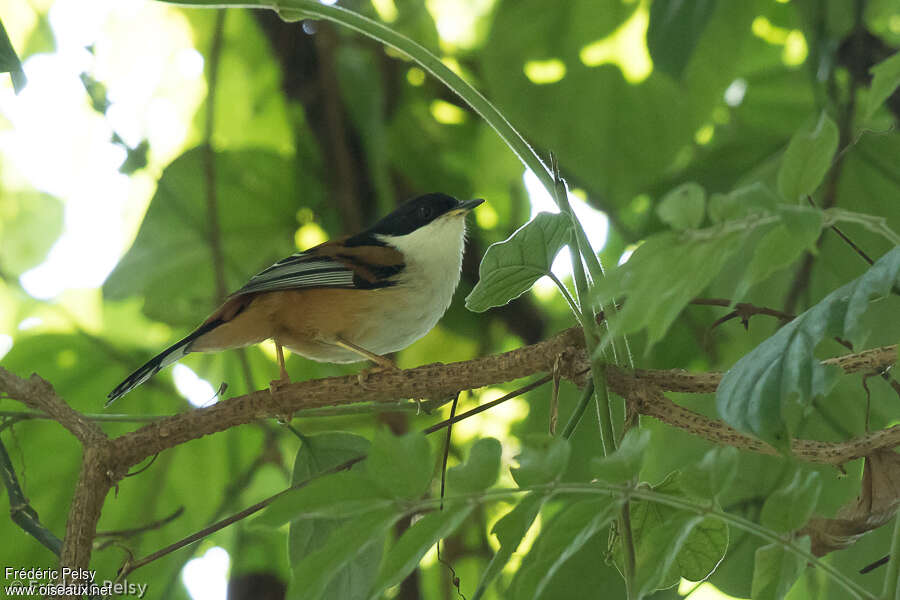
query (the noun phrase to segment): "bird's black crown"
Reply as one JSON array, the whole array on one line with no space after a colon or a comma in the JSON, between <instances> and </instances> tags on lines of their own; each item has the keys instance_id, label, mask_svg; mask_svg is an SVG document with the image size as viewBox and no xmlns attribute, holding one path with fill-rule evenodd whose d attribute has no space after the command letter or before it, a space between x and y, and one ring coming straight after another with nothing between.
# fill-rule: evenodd
<instances>
[{"instance_id":1,"label":"bird's black crown","mask_svg":"<svg viewBox=\"0 0 900 600\"><path fill-rule=\"evenodd\" d=\"M427 224L450 211L459 207L461 202L451 196L440 193L430 193L408 201L380 220L367 230L367 233L393 236L406 235Z\"/></svg>"}]
</instances>

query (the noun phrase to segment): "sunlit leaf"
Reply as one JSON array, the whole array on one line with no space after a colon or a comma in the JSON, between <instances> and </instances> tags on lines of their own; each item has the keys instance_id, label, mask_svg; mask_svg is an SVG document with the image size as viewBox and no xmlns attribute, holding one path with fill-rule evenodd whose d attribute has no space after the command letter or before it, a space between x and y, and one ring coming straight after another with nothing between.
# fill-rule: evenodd
<instances>
[{"instance_id":1,"label":"sunlit leaf","mask_svg":"<svg viewBox=\"0 0 900 600\"><path fill-rule=\"evenodd\" d=\"M540 213L506 240L492 245L484 255L479 270L479 281L466 299L467 309L477 312L483 312L494 306L501 306L523 294L541 277L548 274L554 258L559 251L569 240L571 225L569 217L563 214Z\"/></svg>"}]
</instances>

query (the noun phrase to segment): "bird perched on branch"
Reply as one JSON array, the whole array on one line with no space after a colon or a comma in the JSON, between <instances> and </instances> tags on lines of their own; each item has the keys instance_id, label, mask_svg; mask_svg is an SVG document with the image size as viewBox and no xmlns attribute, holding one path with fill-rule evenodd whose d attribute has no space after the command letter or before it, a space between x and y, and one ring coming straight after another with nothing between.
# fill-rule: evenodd
<instances>
[{"instance_id":1,"label":"bird perched on branch","mask_svg":"<svg viewBox=\"0 0 900 600\"><path fill-rule=\"evenodd\" d=\"M282 383L290 381L284 365L283 346L300 355L321 362L346 363L369 359L383 368L397 368L382 355L405 348L431 330L449 306L460 276L465 234L465 215L484 200L459 201L445 194L432 193L410 200L363 232L324 243L281 260L256 275L234 293L194 331L144 364L108 394L107 406L160 371L192 352L208 352L242 347L274 339Z\"/></svg>"}]
</instances>

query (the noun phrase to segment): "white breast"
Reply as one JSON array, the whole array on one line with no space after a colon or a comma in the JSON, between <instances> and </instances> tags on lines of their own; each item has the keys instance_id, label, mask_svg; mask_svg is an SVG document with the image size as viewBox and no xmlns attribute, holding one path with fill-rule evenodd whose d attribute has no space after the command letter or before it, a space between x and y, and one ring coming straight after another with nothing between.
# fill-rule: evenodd
<instances>
[{"instance_id":1,"label":"white breast","mask_svg":"<svg viewBox=\"0 0 900 600\"><path fill-rule=\"evenodd\" d=\"M465 235L465 214L455 215L448 214L408 235L381 238L402 252L406 261L406 266L396 286L383 288L383 300L375 310L381 314L371 322L381 324L361 334L356 343L378 354L384 354L400 350L422 337L436 325L449 306L460 278Z\"/></svg>"}]
</instances>

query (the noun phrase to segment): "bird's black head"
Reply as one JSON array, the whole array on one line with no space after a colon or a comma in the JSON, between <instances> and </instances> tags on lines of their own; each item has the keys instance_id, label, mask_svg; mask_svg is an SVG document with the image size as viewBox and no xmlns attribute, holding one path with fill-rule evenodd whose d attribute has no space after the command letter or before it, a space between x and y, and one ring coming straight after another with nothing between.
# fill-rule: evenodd
<instances>
[{"instance_id":1,"label":"bird's black head","mask_svg":"<svg viewBox=\"0 0 900 600\"><path fill-rule=\"evenodd\" d=\"M405 203L373 225L366 233L393 236L407 235L451 211L460 210L468 211L484 201L480 199L461 202L451 196L440 193L433 193L420 196Z\"/></svg>"}]
</instances>

